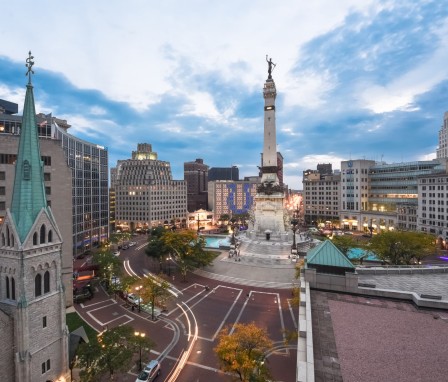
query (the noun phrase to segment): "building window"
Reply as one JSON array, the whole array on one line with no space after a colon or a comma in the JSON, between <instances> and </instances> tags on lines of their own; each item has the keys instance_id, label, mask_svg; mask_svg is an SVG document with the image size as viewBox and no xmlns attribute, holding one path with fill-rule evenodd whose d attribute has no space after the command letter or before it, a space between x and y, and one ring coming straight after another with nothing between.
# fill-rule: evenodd
<instances>
[{"instance_id":1,"label":"building window","mask_svg":"<svg viewBox=\"0 0 448 382\"><path fill-rule=\"evenodd\" d=\"M35 277L35 297L41 296L42 294L42 276L39 274L38 273Z\"/></svg>"},{"instance_id":2,"label":"building window","mask_svg":"<svg viewBox=\"0 0 448 382\"><path fill-rule=\"evenodd\" d=\"M50 290L50 275L49 271L46 271L44 275L44 293L48 293Z\"/></svg>"},{"instance_id":3,"label":"building window","mask_svg":"<svg viewBox=\"0 0 448 382\"><path fill-rule=\"evenodd\" d=\"M9 278L7 275L5 279L6 289L6 298L9 299L10 299L10 291Z\"/></svg>"},{"instance_id":4,"label":"building window","mask_svg":"<svg viewBox=\"0 0 448 382\"><path fill-rule=\"evenodd\" d=\"M50 244L53 240L52 236L53 236L52 230L49 230L48 235L48 241Z\"/></svg>"},{"instance_id":5,"label":"building window","mask_svg":"<svg viewBox=\"0 0 448 382\"><path fill-rule=\"evenodd\" d=\"M37 237L38 237L37 232L36 231L33 235L33 245L37 245L38 243Z\"/></svg>"},{"instance_id":6,"label":"building window","mask_svg":"<svg viewBox=\"0 0 448 382\"><path fill-rule=\"evenodd\" d=\"M45 243L46 237L46 229L45 225L42 225L40 231L40 244L41 244Z\"/></svg>"},{"instance_id":7,"label":"building window","mask_svg":"<svg viewBox=\"0 0 448 382\"><path fill-rule=\"evenodd\" d=\"M0 180L5 180L5 171L0 171Z\"/></svg>"},{"instance_id":8,"label":"building window","mask_svg":"<svg viewBox=\"0 0 448 382\"><path fill-rule=\"evenodd\" d=\"M42 320L43 328L46 328L47 326L47 317L45 316L43 316Z\"/></svg>"},{"instance_id":9,"label":"building window","mask_svg":"<svg viewBox=\"0 0 448 382\"><path fill-rule=\"evenodd\" d=\"M15 289L15 280L12 276L11 279L11 298L12 300L16 300Z\"/></svg>"}]
</instances>

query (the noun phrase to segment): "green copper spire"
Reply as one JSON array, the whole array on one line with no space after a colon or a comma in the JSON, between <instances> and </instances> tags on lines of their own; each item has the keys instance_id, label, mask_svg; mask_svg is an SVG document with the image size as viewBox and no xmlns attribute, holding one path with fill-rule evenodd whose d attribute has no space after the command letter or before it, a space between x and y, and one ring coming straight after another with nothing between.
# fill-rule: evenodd
<instances>
[{"instance_id":1,"label":"green copper spire","mask_svg":"<svg viewBox=\"0 0 448 382\"><path fill-rule=\"evenodd\" d=\"M47 209L47 205L43 175L43 164L41 158L39 141L35 113L35 107L31 75L34 74L32 67L34 65L33 58L30 51L26 66L28 70L26 74L29 78L27 86L20 137L18 154L17 155L11 211L21 242L24 241L32 226L38 214L43 208Z\"/></svg>"}]
</instances>

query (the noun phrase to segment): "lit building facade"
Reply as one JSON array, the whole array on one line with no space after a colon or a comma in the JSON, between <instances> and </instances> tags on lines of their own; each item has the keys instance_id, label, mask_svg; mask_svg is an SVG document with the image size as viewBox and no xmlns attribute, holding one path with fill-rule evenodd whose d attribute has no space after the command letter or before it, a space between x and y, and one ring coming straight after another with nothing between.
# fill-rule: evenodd
<instances>
[{"instance_id":1,"label":"lit building facade","mask_svg":"<svg viewBox=\"0 0 448 382\"><path fill-rule=\"evenodd\" d=\"M445 173L426 175L418 177L418 194L419 196L417 230L429 233L437 237L439 242L439 247L446 250L448 239L448 175L445 171Z\"/></svg>"},{"instance_id":2,"label":"lit building facade","mask_svg":"<svg viewBox=\"0 0 448 382\"><path fill-rule=\"evenodd\" d=\"M257 193L257 188L260 184L259 177L255 180L247 181L232 181L228 180L212 181L208 181L208 201L209 207L213 212L216 222L222 214L226 214L231 215L249 212L254 204L254 199Z\"/></svg>"},{"instance_id":3,"label":"lit building facade","mask_svg":"<svg viewBox=\"0 0 448 382\"><path fill-rule=\"evenodd\" d=\"M173 180L169 162L158 160L156 154L149 143L138 144L137 151L132 152L132 159L118 160L116 170L116 179L114 183L115 193L115 207L116 227L122 230L148 229L154 226L171 224L173 219L178 226L185 226L187 213L187 186L185 180Z\"/></svg>"},{"instance_id":4,"label":"lit building facade","mask_svg":"<svg viewBox=\"0 0 448 382\"><path fill-rule=\"evenodd\" d=\"M316 170L307 170L303 172L303 190L302 194L303 210L303 217L306 223L310 225L335 225L339 220L339 211L340 189L341 177L339 174L333 175L322 175Z\"/></svg>"}]
</instances>

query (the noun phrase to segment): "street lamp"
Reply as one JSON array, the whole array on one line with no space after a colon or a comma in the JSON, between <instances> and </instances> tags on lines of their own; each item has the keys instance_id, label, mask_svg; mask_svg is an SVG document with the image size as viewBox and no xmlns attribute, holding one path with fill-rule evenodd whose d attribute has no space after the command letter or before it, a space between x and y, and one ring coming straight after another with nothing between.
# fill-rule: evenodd
<instances>
[{"instance_id":1,"label":"street lamp","mask_svg":"<svg viewBox=\"0 0 448 382\"><path fill-rule=\"evenodd\" d=\"M166 259L168 267L168 276L170 276L170 267L171 269L170 262L171 258L169 255Z\"/></svg>"},{"instance_id":2,"label":"street lamp","mask_svg":"<svg viewBox=\"0 0 448 382\"><path fill-rule=\"evenodd\" d=\"M142 340L145 336L146 334L143 332L139 332L137 331L133 334L136 336L139 346L139 371L143 370L142 369Z\"/></svg>"},{"instance_id":3,"label":"street lamp","mask_svg":"<svg viewBox=\"0 0 448 382\"><path fill-rule=\"evenodd\" d=\"M296 233L298 226L299 221L295 215L294 215L290 222L292 226L293 236L293 243L291 252L296 251L297 251L296 242Z\"/></svg>"},{"instance_id":4,"label":"street lamp","mask_svg":"<svg viewBox=\"0 0 448 382\"><path fill-rule=\"evenodd\" d=\"M134 289L137 291L138 297L138 311L140 314L141 310L141 306L140 291L142 288L141 284L140 286L138 286Z\"/></svg>"}]
</instances>

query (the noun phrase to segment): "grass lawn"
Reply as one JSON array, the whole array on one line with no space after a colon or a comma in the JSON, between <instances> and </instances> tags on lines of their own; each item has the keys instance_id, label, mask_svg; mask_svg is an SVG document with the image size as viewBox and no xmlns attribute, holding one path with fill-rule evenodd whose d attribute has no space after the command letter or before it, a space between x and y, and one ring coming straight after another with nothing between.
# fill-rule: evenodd
<instances>
[{"instance_id":1,"label":"grass lawn","mask_svg":"<svg viewBox=\"0 0 448 382\"><path fill-rule=\"evenodd\" d=\"M84 321L83 322L82 318L75 312L71 313L66 314L66 323L70 332L72 332L81 326L83 326L89 339L89 341L96 341L97 339L97 331L95 330Z\"/></svg>"}]
</instances>

